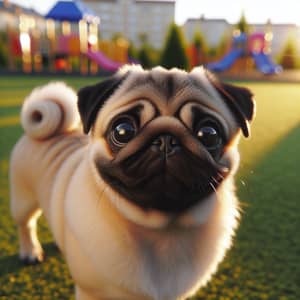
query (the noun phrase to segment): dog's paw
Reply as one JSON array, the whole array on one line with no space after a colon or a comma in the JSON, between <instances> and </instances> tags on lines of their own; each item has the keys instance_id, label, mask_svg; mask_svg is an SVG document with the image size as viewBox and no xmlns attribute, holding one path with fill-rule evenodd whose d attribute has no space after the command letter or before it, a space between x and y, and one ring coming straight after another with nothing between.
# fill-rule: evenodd
<instances>
[{"instance_id":1,"label":"dog's paw","mask_svg":"<svg viewBox=\"0 0 300 300\"><path fill-rule=\"evenodd\" d=\"M36 265L42 263L44 260L44 256L34 257L28 257L30 256L26 257L20 258L21 262L25 265Z\"/></svg>"},{"instance_id":2,"label":"dog's paw","mask_svg":"<svg viewBox=\"0 0 300 300\"><path fill-rule=\"evenodd\" d=\"M45 257L44 253L42 249L36 249L32 251L30 252L32 253L26 253L28 254L22 253L20 254L20 258L21 262L25 265L35 265L43 262L45 258Z\"/></svg>"}]
</instances>

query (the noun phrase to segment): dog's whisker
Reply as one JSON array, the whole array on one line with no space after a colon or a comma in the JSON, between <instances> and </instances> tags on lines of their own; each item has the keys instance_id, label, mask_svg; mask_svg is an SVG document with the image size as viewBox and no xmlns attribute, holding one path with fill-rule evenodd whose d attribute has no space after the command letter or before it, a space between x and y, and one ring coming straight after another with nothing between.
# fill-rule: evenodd
<instances>
[{"instance_id":1,"label":"dog's whisker","mask_svg":"<svg viewBox=\"0 0 300 300\"><path fill-rule=\"evenodd\" d=\"M209 184L215 193L217 194L217 191L215 187L212 182L209 182Z\"/></svg>"},{"instance_id":2,"label":"dog's whisker","mask_svg":"<svg viewBox=\"0 0 300 300\"><path fill-rule=\"evenodd\" d=\"M217 175L220 179L224 180L225 178L225 176L220 172L218 172Z\"/></svg>"},{"instance_id":3,"label":"dog's whisker","mask_svg":"<svg viewBox=\"0 0 300 300\"><path fill-rule=\"evenodd\" d=\"M214 184L219 184L219 182L216 178L212 176L212 180L216 183Z\"/></svg>"}]
</instances>

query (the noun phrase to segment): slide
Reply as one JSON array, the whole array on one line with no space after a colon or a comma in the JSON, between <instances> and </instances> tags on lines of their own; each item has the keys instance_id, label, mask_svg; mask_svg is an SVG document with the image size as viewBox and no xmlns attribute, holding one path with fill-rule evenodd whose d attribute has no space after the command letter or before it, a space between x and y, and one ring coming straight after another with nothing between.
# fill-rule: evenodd
<instances>
[{"instance_id":1,"label":"slide","mask_svg":"<svg viewBox=\"0 0 300 300\"><path fill-rule=\"evenodd\" d=\"M264 54L266 53L261 52L257 53L253 52L251 53L256 65L257 69L264 74L269 75L273 74L277 74L282 71L282 67L273 63L269 55Z\"/></svg>"},{"instance_id":2,"label":"slide","mask_svg":"<svg viewBox=\"0 0 300 300\"><path fill-rule=\"evenodd\" d=\"M87 57L98 64L100 68L102 68L109 71L115 71L124 64L114 61L107 57L103 52L99 51L95 52L90 49L89 49L87 53L86 52Z\"/></svg>"},{"instance_id":3,"label":"slide","mask_svg":"<svg viewBox=\"0 0 300 300\"><path fill-rule=\"evenodd\" d=\"M217 62L210 63L206 65L207 68L212 71L219 72L223 71L231 67L237 58L238 58L243 54L243 50L238 48L233 48L223 59Z\"/></svg>"}]
</instances>

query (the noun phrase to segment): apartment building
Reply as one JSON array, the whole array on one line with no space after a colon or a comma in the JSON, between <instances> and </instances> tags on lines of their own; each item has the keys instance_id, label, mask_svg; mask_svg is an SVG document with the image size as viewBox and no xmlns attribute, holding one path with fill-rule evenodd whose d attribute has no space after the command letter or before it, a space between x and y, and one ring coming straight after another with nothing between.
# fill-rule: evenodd
<instances>
[{"instance_id":1,"label":"apartment building","mask_svg":"<svg viewBox=\"0 0 300 300\"><path fill-rule=\"evenodd\" d=\"M151 45L157 48L162 48L169 24L174 21L175 9L175 0L154 0L150 1L144 0L84 0L85 4L93 10L100 18L100 34L103 39L110 39L115 33L121 33L128 39L132 41L135 45L139 46L141 42L141 37L146 38Z\"/></svg>"},{"instance_id":2,"label":"apartment building","mask_svg":"<svg viewBox=\"0 0 300 300\"><path fill-rule=\"evenodd\" d=\"M0 30L3 31L7 30L8 28L13 29L19 29L19 25L21 21L26 24L30 27L35 28L33 27L43 28L45 23L43 16L39 14L39 13L32 9L25 8L15 4L8 2L10 1L4 0L6 1L0 1Z\"/></svg>"}]
</instances>

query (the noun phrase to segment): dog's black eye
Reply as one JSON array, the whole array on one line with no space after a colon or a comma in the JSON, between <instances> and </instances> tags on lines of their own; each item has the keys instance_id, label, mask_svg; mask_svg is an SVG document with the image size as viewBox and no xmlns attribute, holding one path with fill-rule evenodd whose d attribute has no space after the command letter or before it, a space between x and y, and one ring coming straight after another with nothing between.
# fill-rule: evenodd
<instances>
[{"instance_id":1,"label":"dog's black eye","mask_svg":"<svg viewBox=\"0 0 300 300\"><path fill-rule=\"evenodd\" d=\"M199 126L198 127L196 131L197 136L200 141L209 151L214 150L220 146L221 146L222 142L222 138L219 132L218 128L215 124L208 122L210 123L205 123Z\"/></svg>"},{"instance_id":2,"label":"dog's black eye","mask_svg":"<svg viewBox=\"0 0 300 300\"><path fill-rule=\"evenodd\" d=\"M121 147L125 146L132 138L136 135L137 129L136 123L134 119L128 116L125 116L115 121L112 127L110 137L111 142L114 146Z\"/></svg>"}]
</instances>

